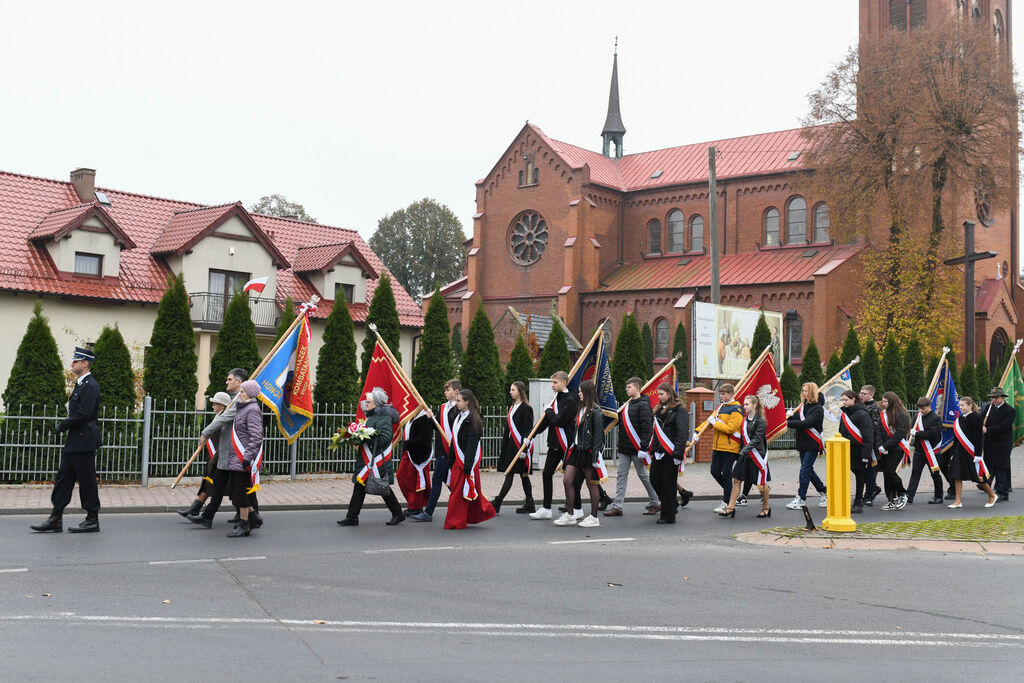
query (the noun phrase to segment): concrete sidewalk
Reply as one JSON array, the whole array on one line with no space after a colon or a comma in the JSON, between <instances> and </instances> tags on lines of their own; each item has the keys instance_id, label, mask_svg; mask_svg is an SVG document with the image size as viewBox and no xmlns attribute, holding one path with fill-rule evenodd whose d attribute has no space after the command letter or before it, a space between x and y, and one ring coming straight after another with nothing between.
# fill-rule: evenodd
<instances>
[{"instance_id":1,"label":"concrete sidewalk","mask_svg":"<svg viewBox=\"0 0 1024 683\"><path fill-rule=\"evenodd\" d=\"M264 476L259 496L261 510L337 509L346 507L352 492L351 475L319 476L292 480L285 477ZM162 512L189 506L199 486L197 480L171 489L169 483L145 488L134 485L107 485L99 487L103 512ZM51 485L0 485L0 514L40 514L50 511ZM771 498L788 500L796 495L800 462L796 456L769 456ZM681 481L686 488L694 492L694 500L717 501L721 495L721 488L711 476L708 463L696 463L687 466ZM647 502L647 496L635 472L631 470L627 487L626 502ZM490 500L501 489L503 474L486 470L482 475L484 493ZM1014 490L1024 490L1024 446L1013 451L1014 471ZM522 488L517 480L506 499L504 508L510 509L523 503ZM617 463L609 461L610 476L602 485L610 497L615 495ZM536 470L531 478L535 500L539 502L542 496L541 474ZM931 496L931 481L924 475L917 496L922 502ZM564 501L562 478L559 472L554 480L554 499L560 503ZM822 455L814 467L820 478L825 479L825 460ZM384 507L379 498L368 497L366 508ZM66 512L73 514L79 512L77 492ZM816 505L817 497L812 485L807 496ZM906 485L910 475L906 468L901 474ZM447 501L448 492L444 490L441 497L441 506ZM401 494L396 484L394 489L401 500ZM883 485L880 475L878 485Z\"/></svg>"}]
</instances>

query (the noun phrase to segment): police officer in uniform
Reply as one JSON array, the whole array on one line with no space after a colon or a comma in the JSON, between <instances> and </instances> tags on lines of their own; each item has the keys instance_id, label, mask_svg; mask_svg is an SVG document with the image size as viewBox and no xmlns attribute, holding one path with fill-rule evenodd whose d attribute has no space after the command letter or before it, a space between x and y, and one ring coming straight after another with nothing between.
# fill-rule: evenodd
<instances>
[{"instance_id":1,"label":"police officer in uniform","mask_svg":"<svg viewBox=\"0 0 1024 683\"><path fill-rule=\"evenodd\" d=\"M77 346L72 358L71 371L78 377L68 403L68 416L57 425L57 432L68 432L51 496L52 511L48 519L40 524L31 526L32 530L39 532L61 532L63 510L70 503L74 486L78 482L81 505L86 513L86 519L78 525L69 527L68 531L73 533L100 532L98 514L100 507L96 469L96 452L100 445L100 433L97 420L100 391L98 383L90 373L95 357L90 350Z\"/></svg>"}]
</instances>

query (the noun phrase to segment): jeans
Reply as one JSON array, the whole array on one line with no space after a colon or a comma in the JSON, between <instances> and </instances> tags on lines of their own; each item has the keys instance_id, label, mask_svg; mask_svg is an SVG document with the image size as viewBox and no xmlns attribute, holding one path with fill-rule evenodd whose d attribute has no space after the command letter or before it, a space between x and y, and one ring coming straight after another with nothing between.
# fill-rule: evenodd
<instances>
[{"instance_id":1,"label":"jeans","mask_svg":"<svg viewBox=\"0 0 1024 683\"><path fill-rule=\"evenodd\" d=\"M738 454L724 451L714 450L712 453L712 458L710 466L710 472L712 476L719 484L722 488L723 492L723 502L728 503L730 499L733 484L732 473Z\"/></svg>"},{"instance_id":2,"label":"jeans","mask_svg":"<svg viewBox=\"0 0 1024 683\"><path fill-rule=\"evenodd\" d=\"M806 499L808 488L810 483L814 484L815 489L819 494L824 495L826 491L826 487L814 470L814 465L818 456L817 451L809 451L800 453L801 463L799 474L798 496L801 500Z\"/></svg>"},{"instance_id":3,"label":"jeans","mask_svg":"<svg viewBox=\"0 0 1024 683\"><path fill-rule=\"evenodd\" d=\"M434 470L432 475L430 495L426 506L423 510L424 514L428 515L432 515L440 496L442 488L446 481L450 467L449 460L445 457L437 457L435 460Z\"/></svg>"},{"instance_id":4,"label":"jeans","mask_svg":"<svg viewBox=\"0 0 1024 683\"><path fill-rule=\"evenodd\" d=\"M611 507L615 509L622 509L626 493L630 466L633 466L649 497L649 506L659 506L659 497L651 483L649 474L645 465L636 454L618 453L618 465L616 485L616 494Z\"/></svg>"}]
</instances>

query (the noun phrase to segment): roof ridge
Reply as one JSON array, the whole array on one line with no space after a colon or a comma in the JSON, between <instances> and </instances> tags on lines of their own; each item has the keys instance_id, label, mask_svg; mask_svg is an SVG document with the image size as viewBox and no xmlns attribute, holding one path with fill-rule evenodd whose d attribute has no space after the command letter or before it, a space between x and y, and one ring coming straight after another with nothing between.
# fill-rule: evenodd
<instances>
[{"instance_id":1,"label":"roof ridge","mask_svg":"<svg viewBox=\"0 0 1024 683\"><path fill-rule=\"evenodd\" d=\"M58 180L44 177L4 170L0 170L0 175L5 175L27 179L47 182L62 185L66 187L72 184L68 181Z\"/></svg>"},{"instance_id":2,"label":"roof ridge","mask_svg":"<svg viewBox=\"0 0 1024 683\"><path fill-rule=\"evenodd\" d=\"M319 248L334 246L345 246L350 245L352 241L351 240L344 242L336 242L324 243L308 245L299 245L296 250Z\"/></svg>"},{"instance_id":3,"label":"roof ridge","mask_svg":"<svg viewBox=\"0 0 1024 683\"><path fill-rule=\"evenodd\" d=\"M200 206L195 207L190 209L186 209L178 211L174 211L172 217L183 214L205 210L230 207L238 205L238 202L231 202L229 203Z\"/></svg>"},{"instance_id":4,"label":"roof ridge","mask_svg":"<svg viewBox=\"0 0 1024 683\"><path fill-rule=\"evenodd\" d=\"M351 228L346 228L338 226L306 221L300 219L253 212L248 212L254 216L258 216L262 218L267 218L301 224L301 225L314 226L349 232L358 235L358 230ZM315 246L326 246L324 245L312 245Z\"/></svg>"},{"instance_id":5,"label":"roof ridge","mask_svg":"<svg viewBox=\"0 0 1024 683\"><path fill-rule=\"evenodd\" d=\"M92 207L96 206L98 202L94 201L90 202L84 202L70 206L56 209L49 211L44 218L48 216L66 211L69 211L83 208L84 207Z\"/></svg>"}]
</instances>

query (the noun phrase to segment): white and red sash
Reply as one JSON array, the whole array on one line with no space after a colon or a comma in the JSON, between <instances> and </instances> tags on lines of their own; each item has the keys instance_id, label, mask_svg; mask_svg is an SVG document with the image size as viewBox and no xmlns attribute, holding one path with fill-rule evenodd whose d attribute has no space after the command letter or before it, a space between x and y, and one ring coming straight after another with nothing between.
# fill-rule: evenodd
<instances>
[{"instance_id":1,"label":"white and red sash","mask_svg":"<svg viewBox=\"0 0 1024 683\"><path fill-rule=\"evenodd\" d=\"M654 450L655 440L660 444L665 454L672 456L675 450L675 445L673 441L669 439L656 416L653 421L653 434L650 447L651 452ZM660 460L663 454L655 454L655 457Z\"/></svg>"},{"instance_id":2,"label":"white and red sash","mask_svg":"<svg viewBox=\"0 0 1024 683\"><path fill-rule=\"evenodd\" d=\"M260 483L259 470L262 466L263 450L263 445L261 441L260 449L252 459L250 466L250 472L251 486L246 493L252 493L260 489ZM233 422L232 427L232 437L231 441L233 450L240 462L245 463L246 449L238 435Z\"/></svg>"},{"instance_id":3,"label":"white and red sash","mask_svg":"<svg viewBox=\"0 0 1024 683\"><path fill-rule=\"evenodd\" d=\"M453 438L452 442L456 458L460 462L464 472L464 479L462 495L465 500L472 501L478 497L476 481L482 456L482 442L478 442L471 471L465 471L465 454L457 442L457 434L469 415L468 409L456 417L452 430Z\"/></svg>"},{"instance_id":4,"label":"white and red sash","mask_svg":"<svg viewBox=\"0 0 1024 683\"><path fill-rule=\"evenodd\" d=\"M912 450L909 443L905 437L899 443L900 449L904 452L903 464L909 464L912 459ZM883 429L888 437L892 438L894 435L894 430L889 423L886 411L882 411L880 412Z\"/></svg>"},{"instance_id":5,"label":"white and red sash","mask_svg":"<svg viewBox=\"0 0 1024 683\"><path fill-rule=\"evenodd\" d=\"M973 460L979 478L983 481L988 478L989 472L982 456L977 454L975 446L966 435L961 426L959 418L954 422L953 429L954 435L958 442L964 450Z\"/></svg>"},{"instance_id":6,"label":"white and red sash","mask_svg":"<svg viewBox=\"0 0 1024 683\"><path fill-rule=\"evenodd\" d=\"M848 416L847 412L842 412L841 417L841 421L848 432L858 444L863 444L863 436L860 430Z\"/></svg>"},{"instance_id":7,"label":"white and red sash","mask_svg":"<svg viewBox=\"0 0 1024 683\"><path fill-rule=\"evenodd\" d=\"M509 410L507 416L507 423L512 441L515 446L517 451L522 447L523 438L515 424L513 418L514 414L522 404L516 402ZM525 466L526 472L529 472L532 466L532 458L534 450L534 446L532 441L530 445L525 451Z\"/></svg>"},{"instance_id":8,"label":"white and red sash","mask_svg":"<svg viewBox=\"0 0 1024 683\"><path fill-rule=\"evenodd\" d=\"M564 454L568 454L569 448L569 444L566 432L563 427L557 427L555 428L558 441ZM556 415L558 414L557 395L552 401L551 408Z\"/></svg>"},{"instance_id":9,"label":"white and red sash","mask_svg":"<svg viewBox=\"0 0 1024 683\"><path fill-rule=\"evenodd\" d=\"M421 491L426 489L427 483L427 474L429 471L429 466L434 457L434 452L433 439L431 439L431 448L429 456L422 464L416 464L410 456L409 461L417 471L418 478L416 491ZM410 438L411 432L411 427L413 420L409 420L405 425L403 435L406 444Z\"/></svg>"},{"instance_id":10,"label":"white and red sash","mask_svg":"<svg viewBox=\"0 0 1024 683\"><path fill-rule=\"evenodd\" d=\"M767 481L767 459L766 454L762 454L754 447L748 451L758 470L757 486L765 486ZM743 420L741 437L744 448L750 443L750 439L747 428L747 419Z\"/></svg>"},{"instance_id":11,"label":"white and red sash","mask_svg":"<svg viewBox=\"0 0 1024 683\"><path fill-rule=\"evenodd\" d=\"M928 440L918 436L917 439L921 445L927 462L931 471L938 471L940 468L937 459L936 449ZM919 412L912 431L916 434L919 434L924 431L922 415Z\"/></svg>"},{"instance_id":12,"label":"white and red sash","mask_svg":"<svg viewBox=\"0 0 1024 683\"><path fill-rule=\"evenodd\" d=\"M628 402L622 413L622 419L625 431L629 440L635 451L639 453L644 450L644 449L641 443L639 434L634 425L633 425L629 416L629 405ZM642 401L647 399L642 397Z\"/></svg>"},{"instance_id":13,"label":"white and red sash","mask_svg":"<svg viewBox=\"0 0 1024 683\"><path fill-rule=\"evenodd\" d=\"M442 440L445 445L446 455L450 455L452 451L453 435L448 419L448 410L454 409L454 403L446 403L440 406L439 410L441 431L443 438Z\"/></svg>"},{"instance_id":14,"label":"white and red sash","mask_svg":"<svg viewBox=\"0 0 1024 683\"><path fill-rule=\"evenodd\" d=\"M370 440L362 443L359 450L365 464L356 477L359 483L365 485L365 481L371 472L375 478L380 478L379 467L391 460L393 443L390 441L384 452L378 455L374 459L370 446Z\"/></svg>"},{"instance_id":15,"label":"white and red sash","mask_svg":"<svg viewBox=\"0 0 1024 683\"><path fill-rule=\"evenodd\" d=\"M805 433L814 441L818 444L819 452L823 452L825 449L822 433L818 429L810 428L804 428ZM805 420L804 411L804 403L801 401L798 412L799 418L801 421Z\"/></svg>"}]
</instances>

